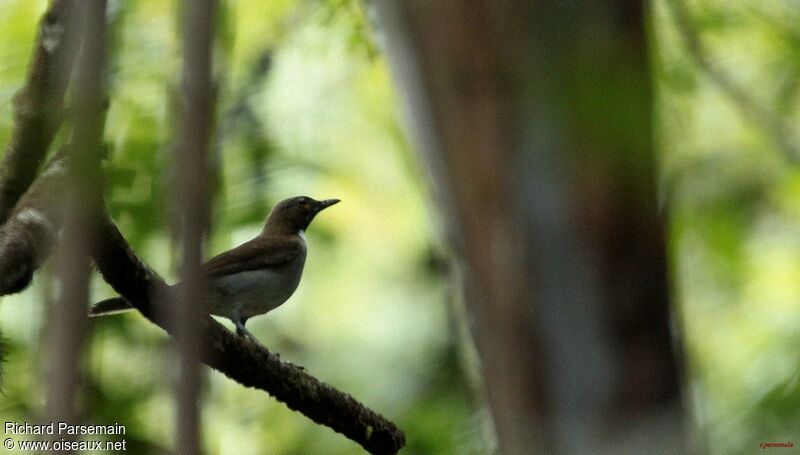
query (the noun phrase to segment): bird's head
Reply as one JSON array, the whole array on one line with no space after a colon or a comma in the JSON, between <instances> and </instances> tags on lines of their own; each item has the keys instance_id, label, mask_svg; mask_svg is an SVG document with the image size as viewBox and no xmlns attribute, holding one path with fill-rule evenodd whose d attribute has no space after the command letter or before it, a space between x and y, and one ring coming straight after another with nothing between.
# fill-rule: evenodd
<instances>
[{"instance_id":1,"label":"bird's head","mask_svg":"<svg viewBox=\"0 0 800 455\"><path fill-rule=\"evenodd\" d=\"M295 234L306 229L317 214L324 209L339 202L339 199L329 199L321 201L305 196L298 196L281 201L275 206L268 217L264 232Z\"/></svg>"}]
</instances>

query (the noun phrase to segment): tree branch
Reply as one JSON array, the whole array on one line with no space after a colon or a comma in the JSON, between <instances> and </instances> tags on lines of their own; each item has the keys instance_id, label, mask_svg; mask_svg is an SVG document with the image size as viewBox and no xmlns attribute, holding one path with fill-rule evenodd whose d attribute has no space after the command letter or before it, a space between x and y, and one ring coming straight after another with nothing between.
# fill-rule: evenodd
<instances>
[{"instance_id":1,"label":"tree branch","mask_svg":"<svg viewBox=\"0 0 800 455\"><path fill-rule=\"evenodd\" d=\"M789 125L750 95L745 87L740 86L732 77L709 58L708 53L692 23L691 15L683 0L670 0L666 2L673 16L675 24L686 45L690 58L694 60L696 64L738 108L743 116L755 122L762 127L792 164L800 164L800 149Z\"/></svg>"},{"instance_id":2,"label":"tree branch","mask_svg":"<svg viewBox=\"0 0 800 455\"><path fill-rule=\"evenodd\" d=\"M301 367L280 360L279 356L235 335L208 315L200 320L206 348L201 361L244 386L263 390L291 409L301 413L316 423L327 426L359 444L372 454L396 454L405 444L405 435L396 425L347 394L311 376ZM49 254L56 239L63 217L59 195L63 190L67 173L67 161L60 152L21 199L6 225L0 227L0 295L19 291L27 285L33 273ZM94 241L93 259L100 273L111 286L149 320L170 333L172 329L164 317L168 312L155 306L154 291L168 285L135 254L107 213L101 201L90 205L99 208L92 223L93 232L86 232Z\"/></svg>"},{"instance_id":3,"label":"tree branch","mask_svg":"<svg viewBox=\"0 0 800 455\"><path fill-rule=\"evenodd\" d=\"M0 170L0 223L5 222L21 196L32 183L60 124L62 114L64 93L69 80L79 40L75 39L76 27L70 11L73 5L73 0L54 0L40 22L37 42L31 62L25 87L19 90L13 99L14 113L14 124Z\"/></svg>"},{"instance_id":4,"label":"tree branch","mask_svg":"<svg viewBox=\"0 0 800 455\"><path fill-rule=\"evenodd\" d=\"M23 291L31 281L33 273L50 254L55 244L63 216L63 195L61 190L65 187L67 176L67 160L62 149L51 161L46 169L22 197L14 208L6 223L0 227L0 296Z\"/></svg>"},{"instance_id":5,"label":"tree branch","mask_svg":"<svg viewBox=\"0 0 800 455\"><path fill-rule=\"evenodd\" d=\"M338 390L306 373L304 369L290 363L282 362L278 356L234 334L210 317L201 318L201 329L206 339L207 351L203 353L203 362L242 385L263 390L290 408L303 414L315 422L329 427L359 444L372 454L394 454L405 445L405 435L394 424L357 401L351 396ZM163 312L154 310L153 301L153 290L167 285L137 257L107 213L102 212L96 225L99 230L93 234L99 246L93 254L96 265L106 281L123 297L151 321L168 331L173 331L160 316Z\"/></svg>"},{"instance_id":6,"label":"tree branch","mask_svg":"<svg viewBox=\"0 0 800 455\"><path fill-rule=\"evenodd\" d=\"M0 223L6 222L0 229L0 296L21 291L30 283L33 273L51 253L64 221L62 193L66 184L69 163L60 151L39 177L35 176L60 123L63 98L78 41L73 37L75 25L67 22L67 11L73 0L54 0L40 26L39 39L26 85L15 97L15 123L0 172ZM203 362L243 385L263 390L290 408L344 435L374 454L396 454L405 444L405 436L397 426L348 395L306 373L303 368L280 360L278 356L233 334L208 315L200 320L208 349L203 354ZM96 210L88 235L94 239L92 255L101 274L115 290L151 321L171 333L171 329L154 306L153 290L166 285L162 279L136 256L105 210L99 194L96 201L88 201L88 206Z\"/></svg>"}]
</instances>

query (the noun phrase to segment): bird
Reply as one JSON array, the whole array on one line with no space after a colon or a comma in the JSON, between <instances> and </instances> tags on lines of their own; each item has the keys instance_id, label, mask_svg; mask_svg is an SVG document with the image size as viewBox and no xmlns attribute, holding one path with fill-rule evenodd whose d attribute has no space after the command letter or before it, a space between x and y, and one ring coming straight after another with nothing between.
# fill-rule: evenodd
<instances>
[{"instance_id":1,"label":"bird","mask_svg":"<svg viewBox=\"0 0 800 455\"><path fill-rule=\"evenodd\" d=\"M249 318L269 312L286 302L296 290L301 280L307 253L306 231L312 221L319 212L339 202L339 199L315 200L307 196L297 196L278 202L271 211L263 228L256 237L232 249L213 257L200 267L207 284L209 308L211 314L229 319L234 323L237 335L248 338L260 345L259 341L244 327ZM92 306L89 312L90 317L103 316L133 310L132 306L120 296L99 302ZM171 289L179 288L181 283L173 285Z\"/></svg>"}]
</instances>

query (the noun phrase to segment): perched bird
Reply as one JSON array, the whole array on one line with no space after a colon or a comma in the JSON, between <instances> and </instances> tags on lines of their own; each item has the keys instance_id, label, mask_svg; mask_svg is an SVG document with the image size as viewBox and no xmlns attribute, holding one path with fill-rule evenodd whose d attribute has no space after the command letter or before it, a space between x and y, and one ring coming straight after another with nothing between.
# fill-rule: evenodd
<instances>
[{"instance_id":1,"label":"perched bird","mask_svg":"<svg viewBox=\"0 0 800 455\"><path fill-rule=\"evenodd\" d=\"M251 317L265 313L281 305L294 293L301 279L307 252L305 232L311 222L320 211L339 202L338 198L318 201L306 196L300 196L281 201L272 210L263 229L255 238L228 251L214 257L201 266L208 286L210 313L230 319L236 325L236 334L246 336L257 342L255 338L245 327L246 321ZM96 303L89 312L89 316L101 316L131 310L131 306L121 296ZM180 282L172 287L180 286Z\"/></svg>"}]
</instances>

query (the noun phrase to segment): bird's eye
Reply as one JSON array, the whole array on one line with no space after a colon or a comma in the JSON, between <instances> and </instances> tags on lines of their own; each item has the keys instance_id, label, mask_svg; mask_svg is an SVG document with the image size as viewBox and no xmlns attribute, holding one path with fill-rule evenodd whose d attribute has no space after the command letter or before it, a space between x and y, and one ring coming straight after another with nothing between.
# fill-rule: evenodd
<instances>
[{"instance_id":1,"label":"bird's eye","mask_svg":"<svg viewBox=\"0 0 800 455\"><path fill-rule=\"evenodd\" d=\"M309 205L308 200L303 198L302 200L301 198L299 202L301 206L306 207Z\"/></svg>"}]
</instances>

